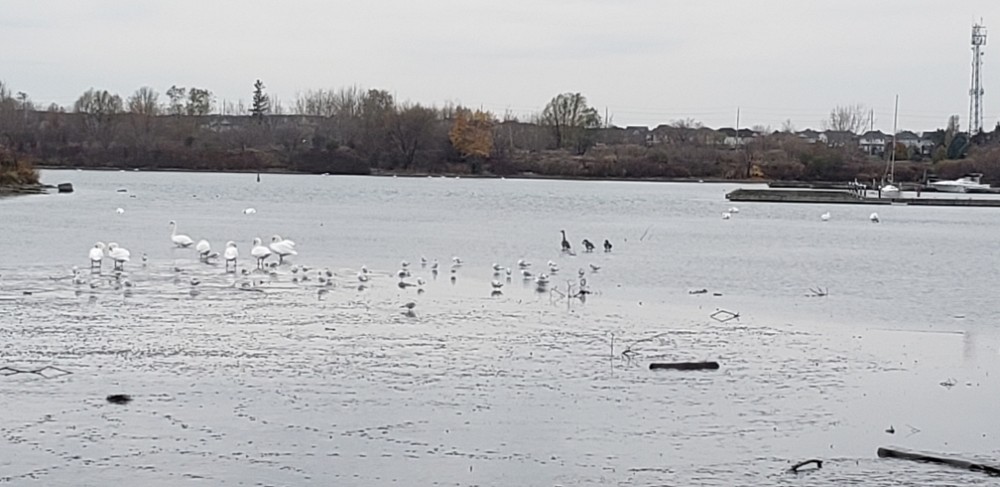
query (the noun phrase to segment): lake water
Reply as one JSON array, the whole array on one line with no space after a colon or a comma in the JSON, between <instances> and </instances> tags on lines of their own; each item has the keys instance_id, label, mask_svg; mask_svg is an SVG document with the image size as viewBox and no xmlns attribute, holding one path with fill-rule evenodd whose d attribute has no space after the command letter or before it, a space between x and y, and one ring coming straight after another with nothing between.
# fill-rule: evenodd
<instances>
[{"instance_id":1,"label":"lake water","mask_svg":"<svg viewBox=\"0 0 1000 487\"><path fill-rule=\"evenodd\" d=\"M45 183L73 182L76 193L0 199L0 365L22 370L54 366L40 374L0 375L0 481L20 485L102 485L124 481L153 486L186 483L209 485L988 485L996 480L979 473L875 457L877 447L893 445L984 460L1000 455L995 407L1000 403L1000 344L995 301L1000 209L880 207L881 223L871 224L867 206L743 204L730 220L720 218L734 185L487 179L340 177L237 174L43 171ZM179 233L209 240L218 252L231 239L241 248L240 272L227 274L221 264L200 264L194 250L173 247L167 223L176 219ZM276 234L296 241L299 254L273 272L251 272L250 240ZM121 287L105 261L101 275L87 273L87 253L95 241L115 241L132 252ZM651 361L719 360L721 370L702 372L650 371ZM517 259L529 260L536 275L552 260L561 268L544 291L519 276ZM791 464L810 458L824 459L823 469L797 475L785 472ZM584 301L559 294L577 288L581 268L591 292ZM409 260L413 282L425 285L401 288L395 273ZM739 313L739 319L721 322L709 316L719 308ZM135 399L127 405L109 404L105 395L127 393ZM576 254L560 253L560 230L566 231ZM374 275L362 290L356 275L364 264ZM493 275L493 263L513 268L512 279ZM595 253L582 252L583 237L599 245ZM420 259L441 262L436 278ZM86 276L79 285L71 278L74 265ZM492 294L492 279L503 282L502 294ZM605 238L615 245L611 253L600 251ZM453 255L465 262L452 272ZM414 302L413 317L401 305Z\"/></svg>"}]
</instances>

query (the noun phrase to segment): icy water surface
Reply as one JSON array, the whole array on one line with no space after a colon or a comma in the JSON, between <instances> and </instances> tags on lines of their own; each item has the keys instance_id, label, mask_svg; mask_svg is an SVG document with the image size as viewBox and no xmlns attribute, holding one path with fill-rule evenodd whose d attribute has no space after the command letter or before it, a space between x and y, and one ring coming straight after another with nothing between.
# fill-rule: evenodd
<instances>
[{"instance_id":1,"label":"icy water surface","mask_svg":"<svg viewBox=\"0 0 1000 487\"><path fill-rule=\"evenodd\" d=\"M151 485L807 485L990 485L997 480L975 473L875 457L878 446L897 445L988 461L997 456L998 345L993 303L997 257L996 210L880 207L881 224L868 223L869 207L806 205L743 205L731 221L718 217L728 206L722 185L333 177L250 175L46 171L46 182L73 181L76 194L0 199L0 365L22 370L56 367L37 374L0 375L0 481L18 485L102 485L124 481ZM242 273L254 264L244 257L236 274L198 261L193 250L172 248L166 224L177 219L180 233L210 240L217 251L233 239L247 258L251 238L278 234L296 241L299 254L273 272ZM100 275L86 273L88 248L97 240L118 242L133 252L121 284L106 262ZM719 360L721 370L702 372L649 371L650 361ZM527 258L536 274L552 259L560 268L544 291L520 277L515 261ZM824 459L824 469L796 475L785 472L791 464L809 458ZM558 291L576 290L580 268L588 281L587 301L563 298ZM409 283L424 285L400 288L396 275L402 260L410 261ZM720 322L709 317L718 307L741 313L739 320ZM559 229L567 231L577 255L559 253ZM133 396L126 406L104 401L114 392ZM363 264L373 272L362 290L356 275ZM592 255L581 251L583 237L599 245ZM441 263L437 278L419 257ZM71 278L74 264L85 272L79 284ZM605 237L615 245L611 254L599 250ZM514 269L494 277L492 263ZM492 278L503 283L502 294L493 295ZM465 261L451 273L453 255ZM819 286L830 295L808 297Z\"/></svg>"}]
</instances>

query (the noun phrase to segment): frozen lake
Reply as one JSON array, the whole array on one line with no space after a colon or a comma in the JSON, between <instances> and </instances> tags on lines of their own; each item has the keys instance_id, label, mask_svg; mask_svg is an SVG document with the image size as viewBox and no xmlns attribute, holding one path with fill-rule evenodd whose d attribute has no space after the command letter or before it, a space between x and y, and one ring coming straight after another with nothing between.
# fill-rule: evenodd
<instances>
[{"instance_id":1,"label":"frozen lake","mask_svg":"<svg viewBox=\"0 0 1000 487\"><path fill-rule=\"evenodd\" d=\"M1000 336L994 318L1000 211L993 209L880 207L881 224L869 223L867 206L744 204L730 221L719 218L733 185L476 179L343 177L233 174L43 171L45 183L73 182L76 193L0 199L0 365L24 370L52 366L71 373L47 379L35 374L0 375L0 481L20 485L101 485L123 481L152 485L544 485L987 485L996 480L977 473L876 458L878 446L895 445L987 460L998 456ZM209 240L217 252L233 239L242 255L236 274L199 262L194 250L174 248L166 225L176 219L179 233ZM296 241L299 254L272 273L251 271L250 241L276 234ZM121 286L106 263L100 275L89 274L87 252L96 241L115 241L132 252ZM650 361L719 360L721 370L704 372L649 371ZM518 274L517 259L529 260L536 275L552 260L561 268L542 292ZM555 293L577 285L581 268L592 292L584 302ZM795 475L784 472L791 464L810 458L825 460L823 470ZM409 260L412 282L425 285L401 288L396 273ZM720 322L709 317L718 307L740 313L739 320ZM560 253L560 230L566 230L576 255ZM130 405L108 404L106 394L132 394ZM361 290L356 275L364 264L374 275ZM441 263L438 277L419 263L422 256ZM582 252L583 237L599 245L595 253ZM493 278L503 282L502 295L491 294ZM599 250L604 238L615 244L610 254ZM494 277L493 263L513 270ZM79 284L72 280L73 265L85 276ZM823 297L807 296L818 287L830 291ZM465 262L451 273L453 255ZM409 301L416 316L403 315Z\"/></svg>"}]
</instances>

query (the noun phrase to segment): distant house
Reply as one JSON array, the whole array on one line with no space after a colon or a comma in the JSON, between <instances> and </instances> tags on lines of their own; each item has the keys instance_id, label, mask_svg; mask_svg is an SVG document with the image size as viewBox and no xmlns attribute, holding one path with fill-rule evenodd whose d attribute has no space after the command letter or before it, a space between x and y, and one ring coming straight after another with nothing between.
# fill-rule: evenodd
<instances>
[{"instance_id":1,"label":"distant house","mask_svg":"<svg viewBox=\"0 0 1000 487\"><path fill-rule=\"evenodd\" d=\"M934 150L938 144L932 132L924 132L918 141L918 146L920 153L925 156L931 156Z\"/></svg>"},{"instance_id":2,"label":"distant house","mask_svg":"<svg viewBox=\"0 0 1000 487\"><path fill-rule=\"evenodd\" d=\"M862 151L872 156L884 156L885 154L886 148L891 139L889 136L880 131L868 131L860 136L858 141L859 147Z\"/></svg>"},{"instance_id":3,"label":"distant house","mask_svg":"<svg viewBox=\"0 0 1000 487\"><path fill-rule=\"evenodd\" d=\"M723 135L723 144L729 147L733 147L742 146L758 135L757 133L749 129L741 129L737 130L733 128L719 128L717 132Z\"/></svg>"},{"instance_id":4,"label":"distant house","mask_svg":"<svg viewBox=\"0 0 1000 487\"><path fill-rule=\"evenodd\" d=\"M806 129L795 133L795 135L804 141L813 144L821 141L821 133L817 131L810 129Z\"/></svg>"},{"instance_id":5,"label":"distant house","mask_svg":"<svg viewBox=\"0 0 1000 487\"><path fill-rule=\"evenodd\" d=\"M845 147L852 146L856 141L856 135L849 131L827 130L819 134L819 140L824 143L829 147Z\"/></svg>"},{"instance_id":6,"label":"distant house","mask_svg":"<svg viewBox=\"0 0 1000 487\"><path fill-rule=\"evenodd\" d=\"M651 133L648 127L644 126L627 126L625 129L625 137L626 143L640 145L649 145L653 142Z\"/></svg>"},{"instance_id":7,"label":"distant house","mask_svg":"<svg viewBox=\"0 0 1000 487\"><path fill-rule=\"evenodd\" d=\"M896 143L904 145L908 149L914 148L918 148L920 144L920 137L915 133L911 131L903 131L896 134Z\"/></svg>"}]
</instances>

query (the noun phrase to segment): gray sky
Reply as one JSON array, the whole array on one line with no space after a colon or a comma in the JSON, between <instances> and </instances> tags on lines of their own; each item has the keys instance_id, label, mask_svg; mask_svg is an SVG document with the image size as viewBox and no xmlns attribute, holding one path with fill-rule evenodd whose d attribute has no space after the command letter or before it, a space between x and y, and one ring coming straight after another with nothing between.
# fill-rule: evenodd
<instances>
[{"instance_id":1,"label":"gray sky","mask_svg":"<svg viewBox=\"0 0 1000 487\"><path fill-rule=\"evenodd\" d=\"M90 86L126 96L144 84L163 92L171 85L207 88L220 100L248 100L257 77L288 108L299 91L355 85L389 90L399 99L434 105L451 102L521 115L541 110L547 101L560 92L580 92L616 125L651 125L689 117L714 127L735 125L737 106L741 108L740 126L760 124L779 128L789 118L797 129L818 128L834 106L860 103L874 108L877 128L891 130L894 95L900 95L900 129L924 130L944 126L950 114L960 114L963 129L968 123L971 67L971 23L981 17L991 32L984 63L985 125L990 129L1000 118L1000 0L861 0L710 0L690 1L668 0L372 0L366 1L272 0L4 0L0 21L0 75L14 91L26 91L36 102L69 105Z\"/></svg>"}]
</instances>

